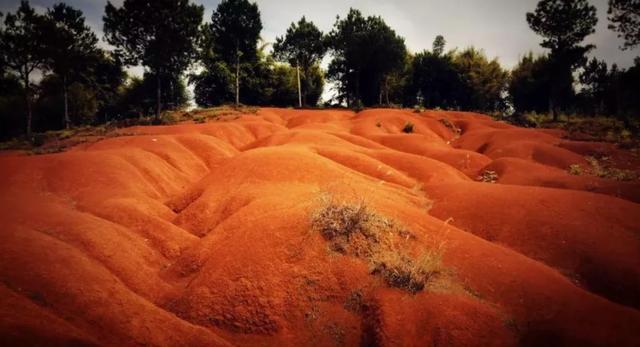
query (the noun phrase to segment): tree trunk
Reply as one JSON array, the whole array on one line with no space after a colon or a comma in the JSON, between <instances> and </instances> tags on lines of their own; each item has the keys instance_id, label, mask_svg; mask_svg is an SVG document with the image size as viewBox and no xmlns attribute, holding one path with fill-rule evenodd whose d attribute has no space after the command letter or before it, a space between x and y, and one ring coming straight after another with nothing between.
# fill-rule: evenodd
<instances>
[{"instance_id":1,"label":"tree trunk","mask_svg":"<svg viewBox=\"0 0 640 347\"><path fill-rule=\"evenodd\" d=\"M31 140L32 134L32 115L31 100L30 89L29 74L26 67L24 72L23 76L25 88L25 100L27 111L27 117L26 134L28 139Z\"/></svg>"},{"instance_id":2,"label":"tree trunk","mask_svg":"<svg viewBox=\"0 0 640 347\"><path fill-rule=\"evenodd\" d=\"M64 118L65 128L68 129L70 128L70 123L71 123L69 115L68 98L68 94L67 77L63 75L63 88L64 114Z\"/></svg>"},{"instance_id":3,"label":"tree trunk","mask_svg":"<svg viewBox=\"0 0 640 347\"><path fill-rule=\"evenodd\" d=\"M558 121L558 117L557 113L555 109L554 101L552 97L550 97L549 100L549 112L551 115L554 123Z\"/></svg>"},{"instance_id":4,"label":"tree trunk","mask_svg":"<svg viewBox=\"0 0 640 347\"><path fill-rule=\"evenodd\" d=\"M160 71L157 71L156 74L157 82L156 107L156 120L160 120L161 108L161 76Z\"/></svg>"},{"instance_id":5,"label":"tree trunk","mask_svg":"<svg viewBox=\"0 0 640 347\"><path fill-rule=\"evenodd\" d=\"M297 76L298 93L299 101L299 108L302 108L302 98L301 85L300 70L299 63L296 64Z\"/></svg>"},{"instance_id":6,"label":"tree trunk","mask_svg":"<svg viewBox=\"0 0 640 347\"><path fill-rule=\"evenodd\" d=\"M390 105L389 96L389 92L388 79L385 79L385 94L386 104L389 105Z\"/></svg>"},{"instance_id":7,"label":"tree trunk","mask_svg":"<svg viewBox=\"0 0 640 347\"><path fill-rule=\"evenodd\" d=\"M235 97L235 101L236 107L239 107L240 102L239 95L239 79L240 65L239 67L240 61L240 59L239 44L237 40L236 49L236 76Z\"/></svg>"}]
</instances>

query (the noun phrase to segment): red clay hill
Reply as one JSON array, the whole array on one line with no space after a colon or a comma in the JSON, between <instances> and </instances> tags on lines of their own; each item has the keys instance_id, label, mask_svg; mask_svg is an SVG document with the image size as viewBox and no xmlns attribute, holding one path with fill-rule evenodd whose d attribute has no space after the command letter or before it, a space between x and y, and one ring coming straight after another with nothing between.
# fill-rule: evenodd
<instances>
[{"instance_id":1,"label":"red clay hill","mask_svg":"<svg viewBox=\"0 0 640 347\"><path fill-rule=\"evenodd\" d=\"M602 143L573 142L562 138L562 131L522 129L473 113L371 109L358 113L336 110L305 111L267 108L232 119L165 126L144 126L122 129L122 135L79 145L59 154L29 155L13 152L0 155L0 344L4 346L360 346L640 346L640 183L591 175L595 160L622 161L637 170L637 154Z\"/></svg>"}]
</instances>

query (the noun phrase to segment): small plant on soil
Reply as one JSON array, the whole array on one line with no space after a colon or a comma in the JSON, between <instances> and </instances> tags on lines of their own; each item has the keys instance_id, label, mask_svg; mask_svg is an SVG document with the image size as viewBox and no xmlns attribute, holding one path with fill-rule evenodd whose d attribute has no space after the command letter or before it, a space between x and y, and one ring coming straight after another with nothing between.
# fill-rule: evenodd
<instances>
[{"instance_id":1,"label":"small plant on soil","mask_svg":"<svg viewBox=\"0 0 640 347\"><path fill-rule=\"evenodd\" d=\"M579 176L583 174L582 167L578 164L574 164L570 165L568 170L569 174Z\"/></svg>"},{"instance_id":2,"label":"small plant on soil","mask_svg":"<svg viewBox=\"0 0 640 347\"><path fill-rule=\"evenodd\" d=\"M415 260L401 253L392 250L387 252L381 252L375 253L372 262L373 269L372 273L381 275L390 286L402 288L413 293L423 290L427 282L434 276L438 275L443 271L443 267L441 263L442 253L434 251L427 251Z\"/></svg>"},{"instance_id":3,"label":"small plant on soil","mask_svg":"<svg viewBox=\"0 0 640 347\"><path fill-rule=\"evenodd\" d=\"M597 158L590 156L584 157L591 166L590 170L593 175L603 178L616 180L619 181L629 181L637 179L637 175L634 171L622 169L611 167L607 165L602 163ZM606 157L602 160L606 161Z\"/></svg>"},{"instance_id":4,"label":"small plant on soil","mask_svg":"<svg viewBox=\"0 0 640 347\"><path fill-rule=\"evenodd\" d=\"M337 202L331 197L324 197L321 202L321 206L312 213L311 220L312 229L320 233L325 240L329 242L330 249L339 253L364 259L369 263L371 274L379 276L389 285L415 293L424 289L429 280L443 272L444 268L441 263L443 248L425 250L419 257L413 257L400 246L414 241L415 237L412 233L396 222L370 210L364 202L354 203Z\"/></svg>"},{"instance_id":5,"label":"small plant on soil","mask_svg":"<svg viewBox=\"0 0 640 347\"><path fill-rule=\"evenodd\" d=\"M462 132L462 130L452 123L449 119L443 118L439 119L440 124L441 123L446 127L451 130L454 134L456 138L458 138Z\"/></svg>"},{"instance_id":6,"label":"small plant on soil","mask_svg":"<svg viewBox=\"0 0 640 347\"><path fill-rule=\"evenodd\" d=\"M410 122L406 122L402 130L405 133L413 133L414 131L414 124Z\"/></svg>"},{"instance_id":7,"label":"small plant on soil","mask_svg":"<svg viewBox=\"0 0 640 347\"><path fill-rule=\"evenodd\" d=\"M207 122L207 117L203 115L197 115L193 117L193 121L198 124L202 124Z\"/></svg>"},{"instance_id":8,"label":"small plant on soil","mask_svg":"<svg viewBox=\"0 0 640 347\"><path fill-rule=\"evenodd\" d=\"M379 121L377 122L376 123L376 127L380 128L382 125L383 124Z\"/></svg>"},{"instance_id":9,"label":"small plant on soil","mask_svg":"<svg viewBox=\"0 0 640 347\"><path fill-rule=\"evenodd\" d=\"M489 183L496 183L499 177L497 173L497 172L490 170L485 170L477 177L477 181Z\"/></svg>"}]
</instances>

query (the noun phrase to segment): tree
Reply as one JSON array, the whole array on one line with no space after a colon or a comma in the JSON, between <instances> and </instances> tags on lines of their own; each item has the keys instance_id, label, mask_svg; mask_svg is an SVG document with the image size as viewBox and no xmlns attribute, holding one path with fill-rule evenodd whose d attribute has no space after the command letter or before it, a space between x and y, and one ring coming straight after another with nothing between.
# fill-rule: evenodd
<instances>
[{"instance_id":1,"label":"tree","mask_svg":"<svg viewBox=\"0 0 640 347\"><path fill-rule=\"evenodd\" d=\"M454 108L459 105L460 93L463 87L461 78L454 64L453 60L455 53L451 52L443 55L437 55L432 52L424 51L414 56L411 66L411 71L406 94L411 97L405 103L410 106L415 104L429 108L444 108L442 109Z\"/></svg>"},{"instance_id":2,"label":"tree","mask_svg":"<svg viewBox=\"0 0 640 347\"><path fill-rule=\"evenodd\" d=\"M640 118L640 98L638 98L638 90L640 90L640 57L636 57L634 61L634 65L629 68L625 71L618 73L619 85L615 87L618 104L618 117L623 119L626 125L632 129L637 135L637 128L631 126L630 118L633 117Z\"/></svg>"},{"instance_id":3,"label":"tree","mask_svg":"<svg viewBox=\"0 0 640 347\"><path fill-rule=\"evenodd\" d=\"M33 72L37 70L46 70L46 55L44 49L45 33L51 29L49 24L44 16L37 14L27 1L22 1L16 13L6 15L4 23L4 28L0 31L1 35L0 40L0 54L5 67L19 75L23 85L24 93L24 100L26 107L26 134L31 139L32 125L32 88L30 79Z\"/></svg>"},{"instance_id":4,"label":"tree","mask_svg":"<svg viewBox=\"0 0 640 347\"><path fill-rule=\"evenodd\" d=\"M46 48L49 69L59 76L63 91L64 117L64 127L69 128L71 123L69 112L68 89L70 84L77 80L87 73L92 62L98 53L97 42L97 37L85 23L85 19L81 11L75 9L63 3L58 3L48 10L47 15L53 24L53 30L47 33Z\"/></svg>"},{"instance_id":5,"label":"tree","mask_svg":"<svg viewBox=\"0 0 640 347\"><path fill-rule=\"evenodd\" d=\"M437 35L433 43L432 50L432 51L435 56L441 56L444 52L446 42L443 36L441 35Z\"/></svg>"},{"instance_id":6,"label":"tree","mask_svg":"<svg viewBox=\"0 0 640 347\"><path fill-rule=\"evenodd\" d=\"M304 16L297 24L293 22L288 29L285 36L276 38L276 42L273 47L274 51L274 57L279 60L289 62L289 64L296 67L298 91L298 102L299 108L307 104L307 98L309 86L310 69L315 65L318 64L326 52L326 49L323 38L323 33L317 28L313 22L307 22ZM304 92L301 92L300 70L301 68L304 82Z\"/></svg>"},{"instance_id":7,"label":"tree","mask_svg":"<svg viewBox=\"0 0 640 347\"><path fill-rule=\"evenodd\" d=\"M231 102L234 98L233 74L231 72L223 62L219 61L209 65L206 70L201 73L190 76L190 82L194 84L194 95L196 103L202 107L209 107L226 103Z\"/></svg>"},{"instance_id":8,"label":"tree","mask_svg":"<svg viewBox=\"0 0 640 347\"><path fill-rule=\"evenodd\" d=\"M548 109L548 104L550 88L549 59L545 54L537 57L531 52L521 58L521 59L511 72L508 89L512 104L517 114L521 114L525 112L543 112Z\"/></svg>"},{"instance_id":9,"label":"tree","mask_svg":"<svg viewBox=\"0 0 640 347\"><path fill-rule=\"evenodd\" d=\"M159 119L162 108L162 79L178 79L193 61L196 55L196 43L200 33L199 29L203 17L204 7L192 4L187 0L124 0L122 7L117 8L108 2L105 9L104 24L105 37L108 42L116 47L116 54L128 65L136 65L140 64L149 68L150 72L156 79L156 119Z\"/></svg>"},{"instance_id":10,"label":"tree","mask_svg":"<svg viewBox=\"0 0 640 347\"><path fill-rule=\"evenodd\" d=\"M130 79L126 85L122 89L116 108L120 118L133 118L140 117L146 114L155 107L157 76L150 72L146 72L142 78L135 77ZM162 98L165 100L172 100L173 108L177 108L185 104L188 100L188 96L186 92L186 87L182 79L173 75L164 75L161 79L161 83L171 87L162 89Z\"/></svg>"},{"instance_id":11,"label":"tree","mask_svg":"<svg viewBox=\"0 0 640 347\"><path fill-rule=\"evenodd\" d=\"M406 58L406 49L403 38L399 37L384 21L381 17L373 16L363 17L359 10L351 9L348 14L343 20L338 17L331 32L328 37L328 47L332 51L334 58L330 64L328 73L330 78L338 83L339 99L347 101L347 105L351 106L353 101L367 105L381 104L386 90L388 90L386 83L390 74L403 68Z\"/></svg>"},{"instance_id":12,"label":"tree","mask_svg":"<svg viewBox=\"0 0 640 347\"><path fill-rule=\"evenodd\" d=\"M608 18L610 21L609 28L617 32L619 37L623 38L625 42L622 49L630 49L640 45L640 0L609 0L608 14Z\"/></svg>"},{"instance_id":13,"label":"tree","mask_svg":"<svg viewBox=\"0 0 640 347\"><path fill-rule=\"evenodd\" d=\"M240 80L241 60L250 64L257 61L257 44L262 27L258 5L247 0L223 0L212 15L212 22L205 27L204 51L217 58L222 60L228 67L235 66L235 102L238 106L240 102Z\"/></svg>"},{"instance_id":14,"label":"tree","mask_svg":"<svg viewBox=\"0 0 640 347\"><path fill-rule=\"evenodd\" d=\"M580 94L582 98L588 105L588 111L593 114L603 114L607 113L605 108L606 94L609 88L610 80L607 63L594 58L585 65L585 66L579 77L580 82L583 87Z\"/></svg>"},{"instance_id":15,"label":"tree","mask_svg":"<svg viewBox=\"0 0 640 347\"><path fill-rule=\"evenodd\" d=\"M76 81L67 84L66 91L59 87L63 84L62 76L55 74L49 74L40 81L38 96L34 103L34 128L40 131L51 129L59 129L65 126L67 122L64 118L65 109L60 108L59 105L63 102L65 97L68 97L67 111L69 111L70 116L69 123L88 125L95 123L95 117L98 107L98 103L95 90L86 84Z\"/></svg>"},{"instance_id":16,"label":"tree","mask_svg":"<svg viewBox=\"0 0 640 347\"><path fill-rule=\"evenodd\" d=\"M549 110L557 121L557 114L556 110L557 104L563 102L563 97L573 90L573 77L572 73L575 69L586 61L585 54L595 47L593 45L579 46L585 37L595 32L595 27L597 23L596 8L589 4L587 0L541 0L533 13L527 13L526 18L528 23L532 30L544 38L541 44L542 47L550 49L551 53L549 57L552 80L549 102Z\"/></svg>"},{"instance_id":17,"label":"tree","mask_svg":"<svg viewBox=\"0 0 640 347\"><path fill-rule=\"evenodd\" d=\"M100 123L108 121L117 114L117 105L120 94L119 93L127 79L127 75L123 68L122 64L110 53L102 50L99 50L94 61L92 62L88 76L84 81L91 89L95 91L98 106L96 118L96 122Z\"/></svg>"},{"instance_id":18,"label":"tree","mask_svg":"<svg viewBox=\"0 0 640 347\"><path fill-rule=\"evenodd\" d=\"M459 101L460 107L467 110L484 111L498 111L505 109L505 103L504 94L506 90L508 82L508 73L504 70L496 59L488 60L484 53L471 47L453 56L453 62L460 76L465 91Z\"/></svg>"}]
</instances>

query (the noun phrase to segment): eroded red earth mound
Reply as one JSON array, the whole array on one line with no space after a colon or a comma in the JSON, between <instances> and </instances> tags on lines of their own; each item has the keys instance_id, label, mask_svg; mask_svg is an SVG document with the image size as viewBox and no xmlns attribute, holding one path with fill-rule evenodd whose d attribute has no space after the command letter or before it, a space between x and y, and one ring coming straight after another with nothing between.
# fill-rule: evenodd
<instances>
[{"instance_id":1,"label":"eroded red earth mound","mask_svg":"<svg viewBox=\"0 0 640 347\"><path fill-rule=\"evenodd\" d=\"M640 346L640 185L587 175L570 175L567 169L572 165L589 166L584 157L596 148L612 157L623 155L612 146L564 141L559 132L521 129L472 113L371 110L360 112L265 109L232 121L128 128L125 135L75 147L64 153L33 156L12 154L0 155L0 344L5 345L304 346L427 346L513 346L517 345ZM416 248L444 245L443 261L448 281L414 293L391 286L374 274L366 260L331 250L325 239L311 228L310 217L320 196L328 193L347 200L364 201L369 209L405 226L414 235ZM407 121L415 124L413 133L402 132Z\"/></svg>"}]
</instances>

